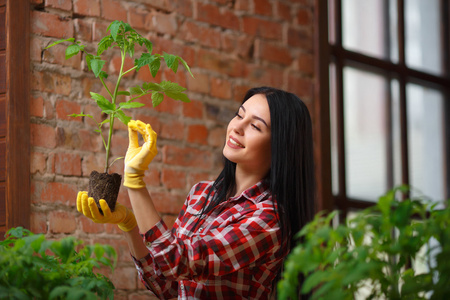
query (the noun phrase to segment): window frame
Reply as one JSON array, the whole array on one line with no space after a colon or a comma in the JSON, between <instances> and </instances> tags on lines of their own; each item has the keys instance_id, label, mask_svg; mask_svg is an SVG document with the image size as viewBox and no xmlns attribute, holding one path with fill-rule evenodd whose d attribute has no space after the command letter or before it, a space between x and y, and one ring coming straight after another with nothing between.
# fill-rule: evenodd
<instances>
[{"instance_id":1,"label":"window frame","mask_svg":"<svg viewBox=\"0 0 450 300\"><path fill-rule=\"evenodd\" d=\"M320 10L317 14L317 25L318 30L316 46L322 48L316 52L317 77L321 91L317 91L317 96L321 122L326 118L330 119L330 88L325 86L330 84L330 75L329 66L333 61L335 68L336 100L337 136L338 192L335 196L332 191L331 178L317 178L327 180L322 185L331 199L329 200L321 199L319 205L323 209L339 209L345 216L348 211L362 209L375 204L361 199L352 199L348 197L346 187L344 113L343 72L344 66L356 66L361 70L376 70L369 72L384 74L385 79L397 79L399 87L401 146L401 169L402 183L406 184L410 182L409 158L408 153L406 102L407 103L406 87L409 82L419 82L425 86L437 86L443 92L445 109L445 136L444 141L445 149L449 149L450 143L450 48L449 44L450 36L450 6L448 1L440 0L442 24L442 34L443 74L439 76L407 67L405 59L405 31L404 0L397 0L398 26L397 34L398 42L398 62L381 59L345 49L342 43L342 0L336 0L322 1L318 0L316 9ZM388 162L386 178L390 189L393 184L392 171L393 166L392 143L392 132L387 132L387 153L391 152L387 158ZM328 165L322 165L322 173L327 172L331 175L331 141L327 148L327 152L321 155L328 157L325 161ZM447 155L445 170L446 178L446 196L450 197L450 160ZM333 124L329 121L329 129L321 132L327 134L320 139L331 139L330 129ZM391 101L390 84L387 90L386 100ZM335 37L333 43L328 40L329 32ZM328 12L331 5L335 8L330 16ZM328 22L335 21L335 25L330 28ZM388 6L388 0L384 0L386 9ZM388 30L388 19L384 30Z\"/></svg>"},{"instance_id":2,"label":"window frame","mask_svg":"<svg viewBox=\"0 0 450 300\"><path fill-rule=\"evenodd\" d=\"M30 78L31 74L30 63L30 1L1 0L1 3L6 3L6 66L6 129L6 223L5 227L0 227L0 231L5 231L13 227L22 226L30 229L30 181L30 104Z\"/></svg>"}]
</instances>

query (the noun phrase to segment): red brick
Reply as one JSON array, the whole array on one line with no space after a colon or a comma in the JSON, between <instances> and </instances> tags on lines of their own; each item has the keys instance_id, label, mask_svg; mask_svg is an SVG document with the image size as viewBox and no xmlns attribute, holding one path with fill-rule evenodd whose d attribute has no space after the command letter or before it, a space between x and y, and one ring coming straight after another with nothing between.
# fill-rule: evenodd
<instances>
[{"instance_id":1,"label":"red brick","mask_svg":"<svg viewBox=\"0 0 450 300\"><path fill-rule=\"evenodd\" d=\"M45 0L45 5L48 7L56 8L64 10L68 10L68 11L72 10L72 5L71 1L63 0Z\"/></svg>"},{"instance_id":2,"label":"red brick","mask_svg":"<svg viewBox=\"0 0 450 300\"><path fill-rule=\"evenodd\" d=\"M30 223L31 223L30 229L33 233L37 234L42 233L46 234L48 230L47 225L47 215L46 213L32 212L31 215Z\"/></svg>"},{"instance_id":3,"label":"red brick","mask_svg":"<svg viewBox=\"0 0 450 300\"><path fill-rule=\"evenodd\" d=\"M201 144L205 145L208 144L208 134L209 132L206 126L200 124L198 125L191 125L188 127L187 142L197 144Z\"/></svg>"},{"instance_id":4,"label":"red brick","mask_svg":"<svg viewBox=\"0 0 450 300\"><path fill-rule=\"evenodd\" d=\"M312 26L312 22L311 11L308 9L299 9L297 12L296 16L297 18L297 24L305 26Z\"/></svg>"},{"instance_id":5,"label":"red brick","mask_svg":"<svg viewBox=\"0 0 450 300\"><path fill-rule=\"evenodd\" d=\"M240 85L238 84L234 86L233 91L233 96L235 101L239 103L241 103L243 100L248 90L252 88L252 86L246 85Z\"/></svg>"},{"instance_id":6,"label":"red brick","mask_svg":"<svg viewBox=\"0 0 450 300\"><path fill-rule=\"evenodd\" d=\"M83 19L75 19L74 22L75 32L76 34L75 39L78 41L84 41L91 42L93 33L92 30L93 24L92 26L92 21L88 21Z\"/></svg>"},{"instance_id":7,"label":"red brick","mask_svg":"<svg viewBox=\"0 0 450 300\"><path fill-rule=\"evenodd\" d=\"M281 23L250 16L248 16L243 18L243 31L248 34L269 39L281 40L282 36L282 25Z\"/></svg>"},{"instance_id":8,"label":"red brick","mask_svg":"<svg viewBox=\"0 0 450 300\"><path fill-rule=\"evenodd\" d=\"M277 7L277 17L284 20L289 20L292 18L291 14L292 8L290 5L290 3L278 2L276 3Z\"/></svg>"},{"instance_id":9,"label":"red brick","mask_svg":"<svg viewBox=\"0 0 450 300\"><path fill-rule=\"evenodd\" d=\"M141 86L143 82L157 82L157 83L161 82L162 78L162 72L158 72L155 77L151 76L153 75L151 74L148 66L143 66L145 67L140 68L138 72L137 71L136 79L142 82L139 83L140 87Z\"/></svg>"},{"instance_id":10,"label":"red brick","mask_svg":"<svg viewBox=\"0 0 450 300\"><path fill-rule=\"evenodd\" d=\"M109 0L101 0L101 16L106 19L111 21L116 20L127 22L127 12L126 8L121 5L121 1Z\"/></svg>"},{"instance_id":11,"label":"red brick","mask_svg":"<svg viewBox=\"0 0 450 300\"><path fill-rule=\"evenodd\" d=\"M162 150L163 158L163 162L171 165L175 165L189 167L194 167L201 170L210 169L212 166L212 155L210 151L206 151L188 147L182 148L175 146L169 145L165 145Z\"/></svg>"},{"instance_id":12,"label":"red brick","mask_svg":"<svg viewBox=\"0 0 450 300\"><path fill-rule=\"evenodd\" d=\"M114 271L113 275L109 277L114 285L116 289L126 289L124 290L136 289L138 282L137 275L138 277L137 272L135 267L117 267Z\"/></svg>"},{"instance_id":13,"label":"red brick","mask_svg":"<svg viewBox=\"0 0 450 300\"><path fill-rule=\"evenodd\" d=\"M44 154L37 152L32 152L31 155L31 163L30 170L31 174L35 174L37 173L44 174L46 171L46 164L47 158Z\"/></svg>"},{"instance_id":14,"label":"red brick","mask_svg":"<svg viewBox=\"0 0 450 300\"><path fill-rule=\"evenodd\" d=\"M82 176L84 177L88 177L93 170L95 170L99 172L103 172L105 168L105 155L102 153L98 154L91 154L83 156L82 165Z\"/></svg>"},{"instance_id":15,"label":"red brick","mask_svg":"<svg viewBox=\"0 0 450 300\"><path fill-rule=\"evenodd\" d=\"M78 138L80 142L78 147L77 148L81 150L92 152L100 152L104 151L104 148L103 143L101 137L98 133L91 130L80 130L76 133L78 133Z\"/></svg>"},{"instance_id":16,"label":"red brick","mask_svg":"<svg viewBox=\"0 0 450 300\"><path fill-rule=\"evenodd\" d=\"M93 26L93 41L99 41L108 33L107 30L108 25L109 27L110 22L100 22L94 21Z\"/></svg>"},{"instance_id":17,"label":"red brick","mask_svg":"<svg viewBox=\"0 0 450 300\"><path fill-rule=\"evenodd\" d=\"M196 119L200 119L203 117L203 113L204 107L202 102L194 100L192 100L192 98L190 103L185 103L183 106L183 115L186 117L194 118Z\"/></svg>"},{"instance_id":18,"label":"red brick","mask_svg":"<svg viewBox=\"0 0 450 300\"><path fill-rule=\"evenodd\" d=\"M250 38L246 35L240 34L233 32L224 32L221 36L221 49L227 53L231 53L246 60L253 58L254 38Z\"/></svg>"},{"instance_id":19,"label":"red brick","mask_svg":"<svg viewBox=\"0 0 450 300\"><path fill-rule=\"evenodd\" d=\"M181 28L180 37L182 39L189 42L194 42L207 47L216 48L216 49L220 48L221 43L221 39L219 38L222 33L217 29L209 27L199 23L190 21L186 21Z\"/></svg>"},{"instance_id":20,"label":"red brick","mask_svg":"<svg viewBox=\"0 0 450 300\"><path fill-rule=\"evenodd\" d=\"M131 7L128 9L129 17L129 23L132 28L137 29L146 29L150 27L150 26L152 15L148 10L144 9L141 7Z\"/></svg>"},{"instance_id":21,"label":"red brick","mask_svg":"<svg viewBox=\"0 0 450 300\"><path fill-rule=\"evenodd\" d=\"M91 16L99 16L100 14L100 1L98 0L74 0L74 12L80 15Z\"/></svg>"},{"instance_id":22,"label":"red brick","mask_svg":"<svg viewBox=\"0 0 450 300\"><path fill-rule=\"evenodd\" d=\"M161 175L162 179L162 183L169 189L181 189L186 187L186 173L183 171L175 170L167 168L163 168Z\"/></svg>"},{"instance_id":23,"label":"red brick","mask_svg":"<svg viewBox=\"0 0 450 300\"><path fill-rule=\"evenodd\" d=\"M47 71L40 72L35 70L32 75L32 89L41 91L48 92L65 95L69 95L71 91L71 76L63 75L55 73L51 73Z\"/></svg>"},{"instance_id":24,"label":"red brick","mask_svg":"<svg viewBox=\"0 0 450 300\"><path fill-rule=\"evenodd\" d=\"M246 12L250 11L250 1L246 0L235 0L235 4L234 6L236 11L246 11Z\"/></svg>"},{"instance_id":25,"label":"red brick","mask_svg":"<svg viewBox=\"0 0 450 300\"><path fill-rule=\"evenodd\" d=\"M175 5L177 13L181 14L183 16L190 18L192 18L193 14L193 1L191 0L175 0L169 1L171 0L164 0L166 1L174 3L176 3L176 5ZM173 9L169 10L171 11L175 10Z\"/></svg>"},{"instance_id":26,"label":"red brick","mask_svg":"<svg viewBox=\"0 0 450 300\"><path fill-rule=\"evenodd\" d=\"M231 99L232 96L231 91L232 90L230 81L219 78L212 78L211 81L211 96L216 97L222 99Z\"/></svg>"},{"instance_id":27,"label":"red brick","mask_svg":"<svg viewBox=\"0 0 450 300\"><path fill-rule=\"evenodd\" d=\"M58 211L51 211L49 214L49 226L50 232L55 233L64 233L68 234L70 233L74 233L76 229L76 219L74 215L74 214L68 212Z\"/></svg>"},{"instance_id":28,"label":"red brick","mask_svg":"<svg viewBox=\"0 0 450 300\"><path fill-rule=\"evenodd\" d=\"M178 215L186 199L186 193L180 193L170 192L164 191L166 192L152 192L152 198L154 202L156 210L160 213L167 214Z\"/></svg>"},{"instance_id":29,"label":"red brick","mask_svg":"<svg viewBox=\"0 0 450 300\"><path fill-rule=\"evenodd\" d=\"M289 49L286 47L278 44L261 41L259 49L259 56L260 58L268 61L286 66L289 66L293 60L290 53Z\"/></svg>"},{"instance_id":30,"label":"red brick","mask_svg":"<svg viewBox=\"0 0 450 300\"><path fill-rule=\"evenodd\" d=\"M161 125L161 132L160 137L163 138L174 140L183 140L184 136L184 124L178 121L170 120L165 120Z\"/></svg>"},{"instance_id":31,"label":"red brick","mask_svg":"<svg viewBox=\"0 0 450 300\"><path fill-rule=\"evenodd\" d=\"M197 54L198 67L211 71L216 72L223 75L224 74L229 75L233 77L242 77L243 73L243 67L245 64L241 61L233 57L231 57L222 53L200 49Z\"/></svg>"},{"instance_id":32,"label":"red brick","mask_svg":"<svg viewBox=\"0 0 450 300\"><path fill-rule=\"evenodd\" d=\"M57 174L73 176L81 176L81 158L79 155L70 153L56 153L55 156L55 173Z\"/></svg>"},{"instance_id":33,"label":"red brick","mask_svg":"<svg viewBox=\"0 0 450 300\"><path fill-rule=\"evenodd\" d=\"M31 124L30 129L31 127L31 145L33 146L44 147L50 149L54 149L56 146L56 135L55 128L52 127L47 125L35 124Z\"/></svg>"},{"instance_id":34,"label":"red brick","mask_svg":"<svg viewBox=\"0 0 450 300\"><path fill-rule=\"evenodd\" d=\"M283 70L268 67L264 67L259 64L257 65L248 64L245 77L252 82L257 82L258 85L266 85L276 87L280 87L283 85L283 81L284 75Z\"/></svg>"},{"instance_id":35,"label":"red brick","mask_svg":"<svg viewBox=\"0 0 450 300\"><path fill-rule=\"evenodd\" d=\"M212 146L220 148L224 146L225 142L226 134L226 128L222 127L211 129L208 141L208 144Z\"/></svg>"},{"instance_id":36,"label":"red brick","mask_svg":"<svg viewBox=\"0 0 450 300\"><path fill-rule=\"evenodd\" d=\"M200 21L208 23L212 25L216 25L228 29L239 30L239 18L232 12L227 9L220 10L218 6L210 4L197 3L198 19Z\"/></svg>"},{"instance_id":37,"label":"red brick","mask_svg":"<svg viewBox=\"0 0 450 300\"><path fill-rule=\"evenodd\" d=\"M74 33L72 20L68 19L61 19L59 16L44 12L36 11L32 11L31 20L31 28L33 33L58 38L66 38L73 37Z\"/></svg>"},{"instance_id":38,"label":"red brick","mask_svg":"<svg viewBox=\"0 0 450 300\"><path fill-rule=\"evenodd\" d=\"M188 176L188 186L191 187L201 181L212 180L216 180L214 179L218 176L216 175L212 175L208 173L204 172L190 172Z\"/></svg>"},{"instance_id":39,"label":"red brick","mask_svg":"<svg viewBox=\"0 0 450 300\"><path fill-rule=\"evenodd\" d=\"M253 0L254 10L255 14L260 15L267 16L271 16L273 12L273 10L272 3L268 0Z\"/></svg>"},{"instance_id":40,"label":"red brick","mask_svg":"<svg viewBox=\"0 0 450 300\"><path fill-rule=\"evenodd\" d=\"M75 113L77 114L81 113L81 108L79 104L73 101L63 100L58 100L56 103L56 117L59 119L63 120L67 120L77 122L81 122L81 118L76 118L68 116Z\"/></svg>"},{"instance_id":41,"label":"red brick","mask_svg":"<svg viewBox=\"0 0 450 300\"><path fill-rule=\"evenodd\" d=\"M312 52L313 40L312 33L310 29L298 29L290 27L288 31L288 45L292 47L296 47L300 48L304 51Z\"/></svg>"},{"instance_id":42,"label":"red brick","mask_svg":"<svg viewBox=\"0 0 450 300\"><path fill-rule=\"evenodd\" d=\"M81 227L80 229L81 229L83 233L101 233L105 231L104 225L103 224L95 223L90 219L79 213L79 218L78 216L79 223Z\"/></svg>"},{"instance_id":43,"label":"red brick","mask_svg":"<svg viewBox=\"0 0 450 300\"><path fill-rule=\"evenodd\" d=\"M173 36L177 33L178 29L178 22L175 14L154 13L151 18L151 22L150 29L159 33L166 34Z\"/></svg>"},{"instance_id":44,"label":"red brick","mask_svg":"<svg viewBox=\"0 0 450 300\"><path fill-rule=\"evenodd\" d=\"M310 54L306 54L302 53L303 54L299 54L297 58L297 67L299 71L307 75L313 75L314 69L314 56Z\"/></svg>"},{"instance_id":45,"label":"red brick","mask_svg":"<svg viewBox=\"0 0 450 300\"><path fill-rule=\"evenodd\" d=\"M160 171L151 167L151 165L150 164L150 169L146 171L146 172L144 180L145 181L147 185L151 186L156 187L161 185L161 175Z\"/></svg>"},{"instance_id":46,"label":"red brick","mask_svg":"<svg viewBox=\"0 0 450 300\"><path fill-rule=\"evenodd\" d=\"M188 91L192 92L196 92L204 94L209 94L210 89L209 76L208 74L202 73L196 73L194 74L195 78L193 78L189 76L187 79L187 85Z\"/></svg>"},{"instance_id":47,"label":"red brick","mask_svg":"<svg viewBox=\"0 0 450 300\"><path fill-rule=\"evenodd\" d=\"M304 101L308 101L312 99L313 93L313 84L311 79L309 78L305 78L298 75L298 74L293 73L288 75L288 90L304 100Z\"/></svg>"},{"instance_id":48,"label":"red brick","mask_svg":"<svg viewBox=\"0 0 450 300\"><path fill-rule=\"evenodd\" d=\"M31 116L40 117L42 118L44 115L44 100L43 98L39 96L40 97L32 97L30 103L30 114Z\"/></svg>"},{"instance_id":49,"label":"red brick","mask_svg":"<svg viewBox=\"0 0 450 300\"><path fill-rule=\"evenodd\" d=\"M164 69L163 73L164 77L164 79L168 81L175 82L179 85L183 87L185 87L187 86L187 82L186 75L187 73L184 68L180 65L177 71L177 73L175 73L170 69ZM189 74L188 76L192 78Z\"/></svg>"},{"instance_id":50,"label":"red brick","mask_svg":"<svg viewBox=\"0 0 450 300\"><path fill-rule=\"evenodd\" d=\"M42 60L42 49L46 47L48 45L44 45L44 42L41 37L35 36L37 37L30 37L30 56L31 60L40 63Z\"/></svg>"}]
</instances>

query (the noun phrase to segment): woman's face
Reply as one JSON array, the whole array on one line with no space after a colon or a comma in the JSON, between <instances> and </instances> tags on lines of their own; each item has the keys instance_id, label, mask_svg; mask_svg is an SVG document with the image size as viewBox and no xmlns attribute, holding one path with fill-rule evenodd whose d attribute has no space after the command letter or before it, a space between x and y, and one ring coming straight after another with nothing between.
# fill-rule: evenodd
<instances>
[{"instance_id":1,"label":"woman's face","mask_svg":"<svg viewBox=\"0 0 450 300\"><path fill-rule=\"evenodd\" d=\"M229 160L237 164L237 168L256 174L260 174L261 178L266 175L270 168L271 158L271 124L269 106L265 95L257 94L250 98L240 107L235 116L230 122L227 128L226 144L223 150L224 156Z\"/></svg>"}]
</instances>

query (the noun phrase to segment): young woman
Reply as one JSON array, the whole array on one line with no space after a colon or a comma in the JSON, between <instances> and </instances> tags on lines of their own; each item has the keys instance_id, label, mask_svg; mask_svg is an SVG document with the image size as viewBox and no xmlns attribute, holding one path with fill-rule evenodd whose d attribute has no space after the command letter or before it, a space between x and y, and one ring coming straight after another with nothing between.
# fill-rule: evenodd
<instances>
[{"instance_id":1,"label":"young woman","mask_svg":"<svg viewBox=\"0 0 450 300\"><path fill-rule=\"evenodd\" d=\"M161 299L175 298L186 299L268 299L275 286L284 259L296 242L294 236L314 215L314 175L311 119L307 107L297 96L284 91L267 87L261 87L249 90L235 116L229 123L223 150L224 168L216 180L200 182L192 188L173 228L169 230L158 214L143 181L144 173L156 153L156 134L149 125L138 121L131 121L129 125L130 144L126 155L124 183L128 190L133 212L118 203L112 214L104 200L99 200L104 214L100 214L94 200L84 192L80 192L77 199L77 209L95 222L115 223L124 231L140 277L146 287ZM138 143L138 132L145 139L142 148Z\"/></svg>"}]
</instances>

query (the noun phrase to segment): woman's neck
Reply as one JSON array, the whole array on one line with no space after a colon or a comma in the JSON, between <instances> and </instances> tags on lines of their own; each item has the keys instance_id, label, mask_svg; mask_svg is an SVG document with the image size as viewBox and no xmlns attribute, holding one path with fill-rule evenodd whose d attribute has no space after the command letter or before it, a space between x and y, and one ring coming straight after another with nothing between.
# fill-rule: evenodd
<instances>
[{"instance_id":1,"label":"woman's neck","mask_svg":"<svg viewBox=\"0 0 450 300\"><path fill-rule=\"evenodd\" d=\"M237 165L236 168L235 175L236 189L234 195L235 196L239 196L242 192L251 187L260 181L265 177L265 174L261 176L261 173L255 173L244 170Z\"/></svg>"}]
</instances>

